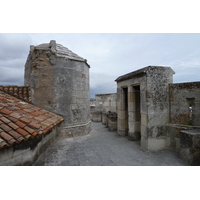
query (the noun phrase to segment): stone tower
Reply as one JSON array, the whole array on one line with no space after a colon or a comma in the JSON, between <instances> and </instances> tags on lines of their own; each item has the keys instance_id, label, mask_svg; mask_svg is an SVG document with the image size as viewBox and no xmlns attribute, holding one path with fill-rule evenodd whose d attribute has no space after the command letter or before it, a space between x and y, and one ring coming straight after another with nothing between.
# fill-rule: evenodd
<instances>
[{"instance_id":1,"label":"stone tower","mask_svg":"<svg viewBox=\"0 0 200 200\"><path fill-rule=\"evenodd\" d=\"M52 39L50 42L36 46L30 46L30 51L25 66L25 86L30 86L31 92L32 103L52 112L62 115L65 119L61 126L60 135L65 136L74 136L88 134L91 130L90 110L89 77L89 66L86 59L84 59L58 43Z\"/></svg>"}]
</instances>

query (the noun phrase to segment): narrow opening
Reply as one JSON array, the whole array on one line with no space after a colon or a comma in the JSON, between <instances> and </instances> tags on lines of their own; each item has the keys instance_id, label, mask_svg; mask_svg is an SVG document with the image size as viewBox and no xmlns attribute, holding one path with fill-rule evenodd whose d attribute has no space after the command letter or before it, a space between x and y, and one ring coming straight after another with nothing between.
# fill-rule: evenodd
<instances>
[{"instance_id":1,"label":"narrow opening","mask_svg":"<svg viewBox=\"0 0 200 200\"><path fill-rule=\"evenodd\" d=\"M136 122L140 122L141 121L141 117L140 104L140 86L133 86L135 94L135 116Z\"/></svg>"},{"instance_id":2,"label":"narrow opening","mask_svg":"<svg viewBox=\"0 0 200 200\"><path fill-rule=\"evenodd\" d=\"M188 111L189 115L188 120L188 125L194 125L195 123L195 117L194 113L195 109L195 105L194 101L195 103L195 98L186 98L188 105Z\"/></svg>"},{"instance_id":3,"label":"narrow opening","mask_svg":"<svg viewBox=\"0 0 200 200\"><path fill-rule=\"evenodd\" d=\"M134 101L133 99L134 107L133 105L134 109L134 120L133 124L134 128L133 131L134 129L133 139L136 140L140 140L141 138L141 116L140 99L140 87L139 85L137 86L133 86L133 91Z\"/></svg>"},{"instance_id":4,"label":"narrow opening","mask_svg":"<svg viewBox=\"0 0 200 200\"><path fill-rule=\"evenodd\" d=\"M125 135L128 135L128 88L123 88L123 93L124 93L123 97L124 111L124 125Z\"/></svg>"},{"instance_id":5,"label":"narrow opening","mask_svg":"<svg viewBox=\"0 0 200 200\"><path fill-rule=\"evenodd\" d=\"M112 111L111 108L111 100L109 100L109 111L111 112Z\"/></svg>"}]
</instances>

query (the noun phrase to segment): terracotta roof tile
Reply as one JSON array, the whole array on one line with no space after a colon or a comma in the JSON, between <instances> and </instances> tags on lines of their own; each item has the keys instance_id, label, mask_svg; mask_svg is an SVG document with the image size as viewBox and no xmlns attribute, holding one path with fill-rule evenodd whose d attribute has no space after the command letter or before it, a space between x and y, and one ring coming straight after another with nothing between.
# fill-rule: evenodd
<instances>
[{"instance_id":1,"label":"terracotta roof tile","mask_svg":"<svg viewBox=\"0 0 200 200\"><path fill-rule=\"evenodd\" d=\"M13 117L9 116L9 119L13 122L15 122L19 120Z\"/></svg>"},{"instance_id":2,"label":"terracotta roof tile","mask_svg":"<svg viewBox=\"0 0 200 200\"><path fill-rule=\"evenodd\" d=\"M36 132L32 133L33 138L34 137L38 135L38 132L34 131Z\"/></svg>"},{"instance_id":3,"label":"terracotta roof tile","mask_svg":"<svg viewBox=\"0 0 200 200\"><path fill-rule=\"evenodd\" d=\"M19 128L16 130L20 135L27 136L29 133L23 129Z\"/></svg>"},{"instance_id":4,"label":"terracotta roof tile","mask_svg":"<svg viewBox=\"0 0 200 200\"><path fill-rule=\"evenodd\" d=\"M23 128L27 125L19 121L16 121L15 123L18 127L19 129L19 127Z\"/></svg>"},{"instance_id":5,"label":"terracotta roof tile","mask_svg":"<svg viewBox=\"0 0 200 200\"><path fill-rule=\"evenodd\" d=\"M39 124L37 124L33 122L32 122L28 125L31 127L35 129L38 129L42 126Z\"/></svg>"},{"instance_id":6,"label":"terracotta roof tile","mask_svg":"<svg viewBox=\"0 0 200 200\"><path fill-rule=\"evenodd\" d=\"M21 121L27 124L31 122L32 121L26 118L23 117L19 119Z\"/></svg>"},{"instance_id":7,"label":"terracotta roof tile","mask_svg":"<svg viewBox=\"0 0 200 200\"><path fill-rule=\"evenodd\" d=\"M6 146L9 146L6 141L1 138L0 139L0 148L2 148Z\"/></svg>"},{"instance_id":8,"label":"terracotta roof tile","mask_svg":"<svg viewBox=\"0 0 200 200\"><path fill-rule=\"evenodd\" d=\"M15 112L14 112L10 114L10 116L15 118L19 119L21 116L19 112L19 111ZM17 112L18 112L18 113L17 114Z\"/></svg>"},{"instance_id":9,"label":"terracotta roof tile","mask_svg":"<svg viewBox=\"0 0 200 200\"><path fill-rule=\"evenodd\" d=\"M31 98L30 97L30 87L28 86L15 86L7 85L9 86L4 85L0 85L0 90L5 92L11 95L27 102L30 102ZM0 99L2 98L1 96Z\"/></svg>"},{"instance_id":10,"label":"terracotta roof tile","mask_svg":"<svg viewBox=\"0 0 200 200\"><path fill-rule=\"evenodd\" d=\"M24 127L24 129L29 133L31 134L36 131L27 126Z\"/></svg>"},{"instance_id":11,"label":"terracotta roof tile","mask_svg":"<svg viewBox=\"0 0 200 200\"><path fill-rule=\"evenodd\" d=\"M9 126L5 124L1 124L1 129L2 129L6 132L10 132L8 131L12 130L10 126L9 128Z\"/></svg>"},{"instance_id":12,"label":"terracotta roof tile","mask_svg":"<svg viewBox=\"0 0 200 200\"><path fill-rule=\"evenodd\" d=\"M1 108L3 109L0 109L0 112L3 114L11 114L12 112L5 108Z\"/></svg>"},{"instance_id":13,"label":"terracotta roof tile","mask_svg":"<svg viewBox=\"0 0 200 200\"><path fill-rule=\"evenodd\" d=\"M20 141L24 140L24 137L22 136L18 133L17 132L12 130L13 131L9 131L9 135L10 135L15 138L18 142L22 142Z\"/></svg>"},{"instance_id":14,"label":"terracotta roof tile","mask_svg":"<svg viewBox=\"0 0 200 200\"><path fill-rule=\"evenodd\" d=\"M12 122L11 122L7 125L10 127L14 130L15 130L19 127L17 125Z\"/></svg>"},{"instance_id":15,"label":"terracotta roof tile","mask_svg":"<svg viewBox=\"0 0 200 200\"><path fill-rule=\"evenodd\" d=\"M1 132L0 134L1 138L3 138L6 142L7 140L7 143L11 145L12 144L17 141L13 138L13 137L8 134L4 132Z\"/></svg>"},{"instance_id":16,"label":"terracotta roof tile","mask_svg":"<svg viewBox=\"0 0 200 200\"><path fill-rule=\"evenodd\" d=\"M32 105L14 97L4 92L0 91L0 149L7 147L20 142L24 140L28 140L31 137L36 137L39 135L44 134L50 131L53 127L65 119L55 114Z\"/></svg>"},{"instance_id":17,"label":"terracotta roof tile","mask_svg":"<svg viewBox=\"0 0 200 200\"><path fill-rule=\"evenodd\" d=\"M33 112L29 114L33 115L32 116L36 117L40 115L41 114L37 112Z\"/></svg>"},{"instance_id":18,"label":"terracotta roof tile","mask_svg":"<svg viewBox=\"0 0 200 200\"><path fill-rule=\"evenodd\" d=\"M1 121L5 122L7 124L11 122L10 120L4 117L1 117Z\"/></svg>"},{"instance_id":19,"label":"terracotta roof tile","mask_svg":"<svg viewBox=\"0 0 200 200\"><path fill-rule=\"evenodd\" d=\"M51 130L53 128L51 127L47 127L44 131L45 133Z\"/></svg>"}]
</instances>

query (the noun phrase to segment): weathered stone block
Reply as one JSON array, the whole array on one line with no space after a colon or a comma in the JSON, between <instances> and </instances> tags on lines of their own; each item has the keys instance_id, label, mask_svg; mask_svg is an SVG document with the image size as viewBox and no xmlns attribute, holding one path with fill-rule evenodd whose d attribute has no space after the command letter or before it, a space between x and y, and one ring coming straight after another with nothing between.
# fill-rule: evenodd
<instances>
[{"instance_id":1,"label":"weathered stone block","mask_svg":"<svg viewBox=\"0 0 200 200\"><path fill-rule=\"evenodd\" d=\"M107 116L105 112L103 112L102 115L102 124L106 125L107 127L108 121Z\"/></svg>"},{"instance_id":2,"label":"weathered stone block","mask_svg":"<svg viewBox=\"0 0 200 200\"><path fill-rule=\"evenodd\" d=\"M141 136L142 136L146 138L148 138L148 133L147 128L148 130L147 126L141 125Z\"/></svg>"},{"instance_id":3,"label":"weathered stone block","mask_svg":"<svg viewBox=\"0 0 200 200\"><path fill-rule=\"evenodd\" d=\"M181 131L180 140L180 153L181 159L182 159L188 163L188 164L193 165L200 165L200 129L196 130L193 130Z\"/></svg>"},{"instance_id":4,"label":"weathered stone block","mask_svg":"<svg viewBox=\"0 0 200 200\"><path fill-rule=\"evenodd\" d=\"M180 136L180 144L181 148L194 148L192 149L200 148L200 129L194 129L192 130L182 130Z\"/></svg>"},{"instance_id":5,"label":"weathered stone block","mask_svg":"<svg viewBox=\"0 0 200 200\"><path fill-rule=\"evenodd\" d=\"M141 123L139 122L133 122L130 124L129 122L129 132L135 133L133 132L139 132L140 134L141 128Z\"/></svg>"},{"instance_id":6,"label":"weathered stone block","mask_svg":"<svg viewBox=\"0 0 200 200\"><path fill-rule=\"evenodd\" d=\"M10 148L5 148L0 150L0 163L8 159L12 158L13 154L13 148L12 147Z\"/></svg>"},{"instance_id":7,"label":"weathered stone block","mask_svg":"<svg viewBox=\"0 0 200 200\"><path fill-rule=\"evenodd\" d=\"M95 122L101 122L102 120L102 112L96 111L92 112L91 113L92 117L92 121Z\"/></svg>"},{"instance_id":8,"label":"weathered stone block","mask_svg":"<svg viewBox=\"0 0 200 200\"><path fill-rule=\"evenodd\" d=\"M133 141L137 141L141 139L141 133L139 132L130 132L129 130L128 135L128 139Z\"/></svg>"},{"instance_id":9,"label":"weathered stone block","mask_svg":"<svg viewBox=\"0 0 200 200\"><path fill-rule=\"evenodd\" d=\"M166 148L167 144L167 138L165 137L161 138L148 138L148 149L146 150L152 151L156 151Z\"/></svg>"},{"instance_id":10,"label":"weathered stone block","mask_svg":"<svg viewBox=\"0 0 200 200\"><path fill-rule=\"evenodd\" d=\"M107 114L107 118L108 130L111 131L117 131L117 114L115 113L111 113L111 112Z\"/></svg>"},{"instance_id":11,"label":"weathered stone block","mask_svg":"<svg viewBox=\"0 0 200 200\"><path fill-rule=\"evenodd\" d=\"M147 126L148 122L148 115L143 113L141 113L141 125Z\"/></svg>"}]
</instances>

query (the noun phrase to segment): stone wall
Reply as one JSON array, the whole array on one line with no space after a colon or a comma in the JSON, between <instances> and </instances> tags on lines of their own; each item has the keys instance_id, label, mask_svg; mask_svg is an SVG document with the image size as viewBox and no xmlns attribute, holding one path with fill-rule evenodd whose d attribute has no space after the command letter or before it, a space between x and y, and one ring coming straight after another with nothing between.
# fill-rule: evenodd
<instances>
[{"instance_id":1,"label":"stone wall","mask_svg":"<svg viewBox=\"0 0 200 200\"><path fill-rule=\"evenodd\" d=\"M180 155L181 159L188 163L190 165L200 165L200 129L194 129L192 130L182 130L180 136Z\"/></svg>"},{"instance_id":2,"label":"stone wall","mask_svg":"<svg viewBox=\"0 0 200 200\"><path fill-rule=\"evenodd\" d=\"M117 108L116 103L117 105L116 99L117 101L117 94L115 93L111 93L113 94L96 94L95 97L96 101L96 105L95 109L96 111L105 112L117 112Z\"/></svg>"},{"instance_id":3,"label":"stone wall","mask_svg":"<svg viewBox=\"0 0 200 200\"><path fill-rule=\"evenodd\" d=\"M170 116L169 120L171 124L178 124L187 125L200 126L200 82L192 82L188 83L184 83L170 84L169 86L170 106ZM190 105L192 108L192 114L189 109ZM190 119L190 112L192 115L192 119Z\"/></svg>"},{"instance_id":4,"label":"stone wall","mask_svg":"<svg viewBox=\"0 0 200 200\"><path fill-rule=\"evenodd\" d=\"M22 142L18 144L16 144L10 147L5 148L0 150L0 166L7 166L26 165L32 165L32 164L45 149L51 144L52 144L55 139L57 135L57 127L55 127L50 133L34 138L30 139L27 141Z\"/></svg>"},{"instance_id":5,"label":"stone wall","mask_svg":"<svg viewBox=\"0 0 200 200\"><path fill-rule=\"evenodd\" d=\"M189 83L178 83L169 85L169 99L170 103L169 110L169 124L166 125L167 143L167 147L177 151L180 155L181 159L191 165L200 165L200 160L199 158L200 152L199 140L200 136L200 82L191 82Z\"/></svg>"},{"instance_id":6,"label":"stone wall","mask_svg":"<svg viewBox=\"0 0 200 200\"><path fill-rule=\"evenodd\" d=\"M91 113L92 117L92 121L97 122L101 122L105 125L107 125L107 114L108 112L112 112L117 113L117 95L116 93L112 93L110 94L96 94L95 97L96 101L95 110L94 109Z\"/></svg>"}]
</instances>

